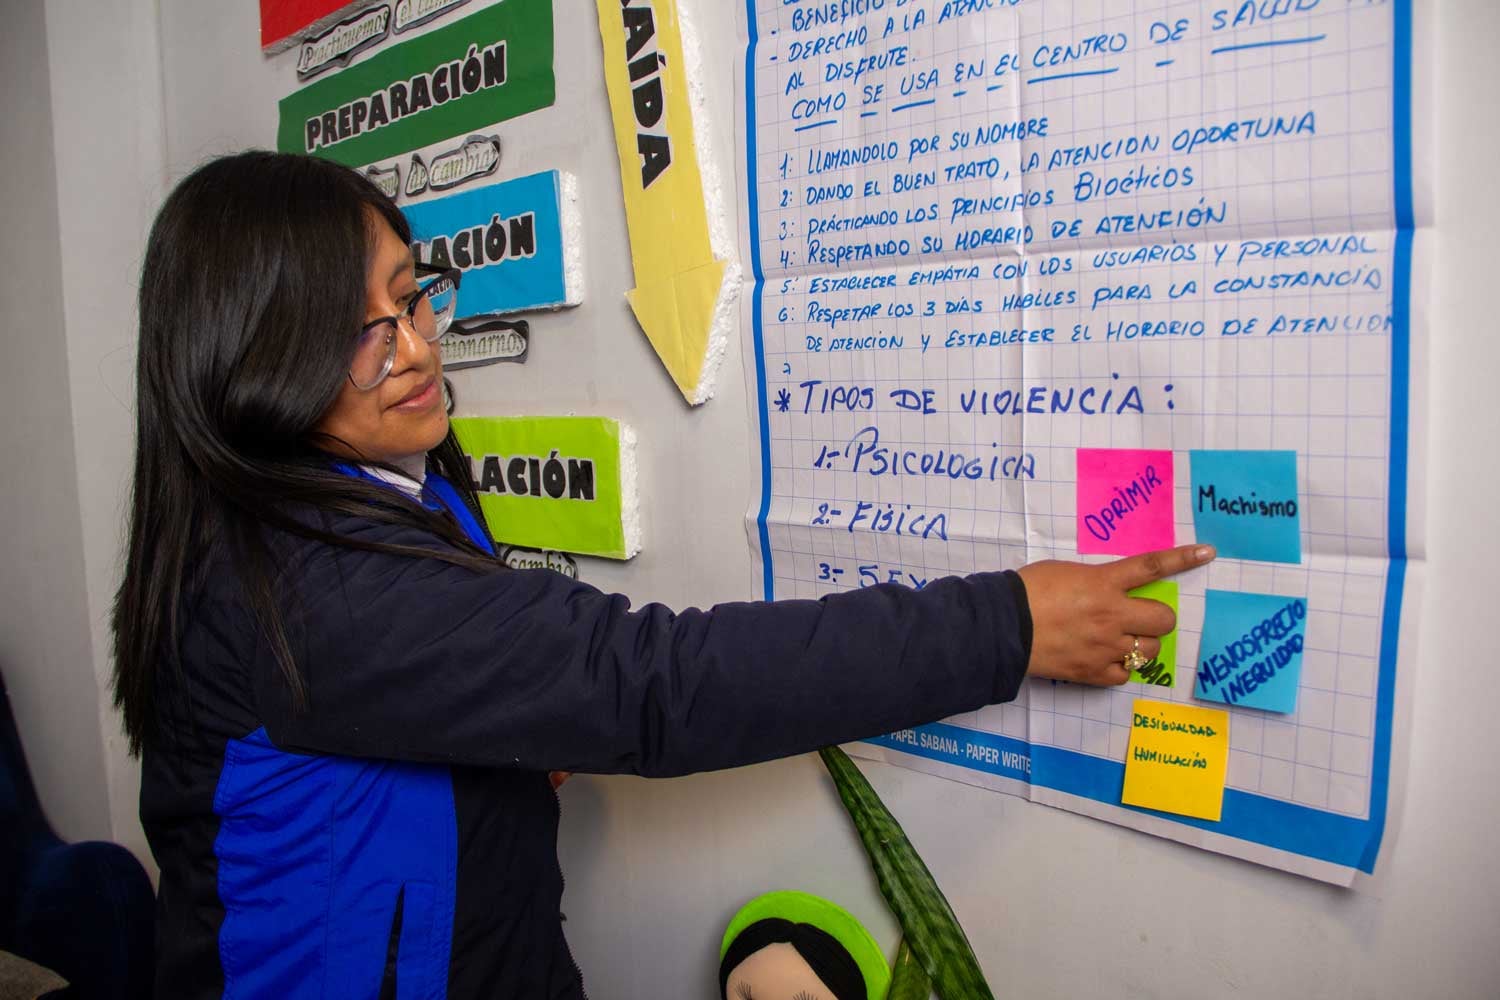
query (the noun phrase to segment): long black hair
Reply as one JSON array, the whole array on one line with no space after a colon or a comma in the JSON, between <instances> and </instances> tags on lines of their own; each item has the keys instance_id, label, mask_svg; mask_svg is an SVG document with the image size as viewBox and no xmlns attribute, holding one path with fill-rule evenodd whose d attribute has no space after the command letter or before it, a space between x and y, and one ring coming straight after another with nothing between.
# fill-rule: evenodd
<instances>
[{"instance_id":1,"label":"long black hair","mask_svg":"<svg viewBox=\"0 0 1500 1000\"><path fill-rule=\"evenodd\" d=\"M844 945L831 934L812 924L798 923L779 917L771 917L755 921L738 934L721 959L719 978L721 1000L741 1000L727 995L728 983L734 971L747 959L764 948L780 943L790 944L822 983L831 991L836 1000L867 1000L867 988L863 974L857 962Z\"/></svg>"},{"instance_id":2,"label":"long black hair","mask_svg":"<svg viewBox=\"0 0 1500 1000\"><path fill-rule=\"evenodd\" d=\"M366 310L366 275L379 218L410 244L410 226L392 202L360 173L310 157L254 151L213 160L186 177L167 198L151 230L141 280L136 447L126 563L113 611L115 704L122 710L132 752L139 753L155 734L162 670L181 670L178 654L183 612L214 557L234 567L247 600L298 706L306 705L306 688L287 641L267 527L362 550L438 559L484 571L499 567L454 522L396 491L335 471L329 441L314 430L341 390ZM450 544L432 549L357 542L326 530L325 514L352 514L382 522L418 525ZM466 458L450 431L428 459L477 512Z\"/></svg>"}]
</instances>

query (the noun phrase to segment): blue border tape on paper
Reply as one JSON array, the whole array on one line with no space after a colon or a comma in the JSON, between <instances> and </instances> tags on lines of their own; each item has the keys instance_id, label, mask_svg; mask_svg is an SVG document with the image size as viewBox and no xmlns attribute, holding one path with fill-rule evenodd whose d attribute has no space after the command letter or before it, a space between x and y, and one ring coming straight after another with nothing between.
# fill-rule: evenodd
<instances>
[{"instance_id":1,"label":"blue border tape on paper","mask_svg":"<svg viewBox=\"0 0 1500 1000\"><path fill-rule=\"evenodd\" d=\"M775 600L773 557L769 539L768 520L772 486L769 419L763 327L763 300L764 276L761 258L759 214L756 163L757 140L754 61L758 42L758 30L754 0L746 0L748 16L748 35L745 94L747 99L746 152L748 171L747 191L749 200L750 256L754 280L752 296L752 333L755 352L758 393L757 403L760 422L762 495L757 517L758 536L762 555L764 600Z\"/></svg>"},{"instance_id":2,"label":"blue border tape on paper","mask_svg":"<svg viewBox=\"0 0 1500 1000\"><path fill-rule=\"evenodd\" d=\"M1393 113L1396 233L1392 295L1392 356L1388 528L1388 554L1390 559L1383 610L1377 696L1375 744L1371 784L1370 816L1364 854L1356 867L1367 873L1373 872L1382 840L1387 806L1399 631L1406 566L1407 481L1410 386L1410 296L1412 243L1415 225L1413 208L1411 98L1412 0L1397 0L1393 7L1394 31Z\"/></svg>"},{"instance_id":3,"label":"blue border tape on paper","mask_svg":"<svg viewBox=\"0 0 1500 1000\"><path fill-rule=\"evenodd\" d=\"M1123 806L1119 802L1124 770L1123 763L940 723L866 741L877 746L1022 781L1295 854L1366 872L1373 872L1383 837L1388 800L1397 649L1406 565L1407 476L1410 390L1410 290L1412 242L1415 228L1412 185L1411 89L1412 0L1397 0L1393 5L1393 93L1395 244L1392 298L1391 387L1388 536L1388 568L1383 609L1374 747L1368 820L1342 815L1226 788L1222 817L1217 823ZM760 254L754 61L758 38L755 0L745 0L749 20L745 78L750 251L755 282L752 303L761 440L761 502L756 519L762 554L764 599L775 600L773 556L769 542L768 519L772 487L762 307L764 276ZM1014 763L1024 756L1030 773ZM957 754L943 748L957 745Z\"/></svg>"},{"instance_id":4,"label":"blue border tape on paper","mask_svg":"<svg viewBox=\"0 0 1500 1000\"><path fill-rule=\"evenodd\" d=\"M1231 789L1225 791L1221 821L1213 822L1119 804L1124 777L1124 763L1054 747L1032 745L1020 740L936 722L910 730L865 741L873 745L1004 777L1084 798L1345 867L1361 867L1370 822Z\"/></svg>"},{"instance_id":5,"label":"blue border tape on paper","mask_svg":"<svg viewBox=\"0 0 1500 1000\"><path fill-rule=\"evenodd\" d=\"M461 317L502 314L531 309L554 308L568 304L562 231L560 217L561 181L558 171L547 171L468 190L406 207L404 212L411 225L421 261L443 263L445 259L464 271L458 300ZM505 239L499 254L500 241L488 239L497 224ZM473 247L475 229L481 232L481 247Z\"/></svg>"}]
</instances>

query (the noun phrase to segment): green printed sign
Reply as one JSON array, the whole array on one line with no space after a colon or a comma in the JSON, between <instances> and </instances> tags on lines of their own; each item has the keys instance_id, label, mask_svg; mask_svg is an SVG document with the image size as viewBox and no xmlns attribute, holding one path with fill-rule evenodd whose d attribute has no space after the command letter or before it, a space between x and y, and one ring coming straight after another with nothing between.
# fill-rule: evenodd
<instances>
[{"instance_id":1,"label":"green printed sign","mask_svg":"<svg viewBox=\"0 0 1500 1000\"><path fill-rule=\"evenodd\" d=\"M279 150L310 153L352 166L370 163L476 131L554 103L552 0L504 0L445 27L389 49L360 64L289 95L280 102Z\"/></svg>"},{"instance_id":2,"label":"green printed sign","mask_svg":"<svg viewBox=\"0 0 1500 1000\"><path fill-rule=\"evenodd\" d=\"M462 448L469 457L471 479L493 537L500 543L627 560L640 550L633 464L633 434L613 419L596 417L503 417L499 418L455 418L451 424Z\"/></svg>"}]
</instances>

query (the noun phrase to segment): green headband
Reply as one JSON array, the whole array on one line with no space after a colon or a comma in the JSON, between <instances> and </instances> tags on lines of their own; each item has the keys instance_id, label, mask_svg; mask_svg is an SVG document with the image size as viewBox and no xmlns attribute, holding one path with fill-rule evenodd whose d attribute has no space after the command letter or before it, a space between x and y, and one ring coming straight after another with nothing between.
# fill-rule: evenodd
<instances>
[{"instance_id":1,"label":"green headband","mask_svg":"<svg viewBox=\"0 0 1500 1000\"><path fill-rule=\"evenodd\" d=\"M890 984L891 970L882 950L867 930L849 913L835 904L816 896L796 891L778 891L762 895L750 901L733 917L724 934L720 949L721 961L736 938L749 926L763 919L780 918L796 923L809 924L833 936L851 955L860 969L867 987L868 1000L884 1000Z\"/></svg>"}]
</instances>

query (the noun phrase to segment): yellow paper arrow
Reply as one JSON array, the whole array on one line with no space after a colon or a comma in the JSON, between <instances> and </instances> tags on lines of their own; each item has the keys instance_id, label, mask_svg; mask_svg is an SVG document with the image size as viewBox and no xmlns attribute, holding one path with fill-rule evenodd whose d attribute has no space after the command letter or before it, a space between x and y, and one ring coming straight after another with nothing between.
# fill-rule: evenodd
<instances>
[{"instance_id":1,"label":"yellow paper arrow","mask_svg":"<svg viewBox=\"0 0 1500 1000\"><path fill-rule=\"evenodd\" d=\"M691 110L676 0L597 0L604 54L604 67L616 138L636 285L627 297L636 318L685 398L694 405L705 401L710 365L721 352L710 352L710 333L715 310L725 282L726 262L713 254Z\"/></svg>"}]
</instances>

